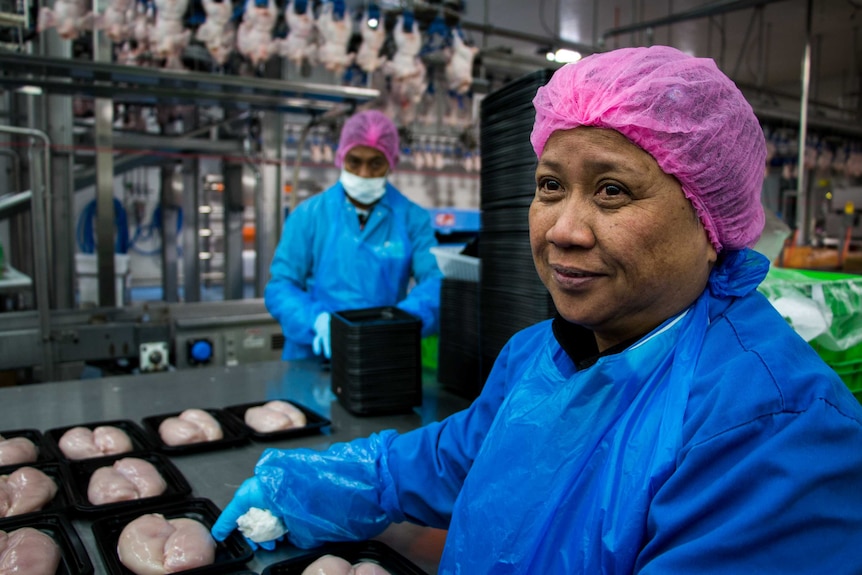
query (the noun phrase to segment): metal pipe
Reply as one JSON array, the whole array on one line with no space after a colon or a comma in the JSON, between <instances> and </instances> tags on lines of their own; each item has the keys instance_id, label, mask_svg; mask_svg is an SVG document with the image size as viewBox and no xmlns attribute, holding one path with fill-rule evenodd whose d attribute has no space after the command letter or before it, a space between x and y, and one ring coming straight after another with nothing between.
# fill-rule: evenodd
<instances>
[{"instance_id":1,"label":"metal pipe","mask_svg":"<svg viewBox=\"0 0 862 575\"><path fill-rule=\"evenodd\" d=\"M50 303L49 299L50 271L46 234L49 227L45 219L45 200L51 196L51 141L46 133L35 129L0 125L0 132L41 139L43 143L43 163L44 179L42 187L32 186L32 193L35 199L31 203L31 215L35 253L34 261L36 298L42 346L43 371L47 381L54 380L53 352L50 328Z\"/></svg>"},{"instance_id":2,"label":"metal pipe","mask_svg":"<svg viewBox=\"0 0 862 575\"><path fill-rule=\"evenodd\" d=\"M0 155L10 156L13 160L13 176L15 191L20 193L24 191L21 179L21 158L14 150L8 149L0 149Z\"/></svg>"},{"instance_id":3,"label":"metal pipe","mask_svg":"<svg viewBox=\"0 0 862 575\"><path fill-rule=\"evenodd\" d=\"M798 150L796 227L799 232L797 236L797 245L803 245L808 242L809 232L807 222L808 216L808 196L806 192L807 181L804 163L807 129L808 102L810 83L812 0L808 0L806 28L806 38L802 66L802 93L800 107Z\"/></svg>"},{"instance_id":4,"label":"metal pipe","mask_svg":"<svg viewBox=\"0 0 862 575\"><path fill-rule=\"evenodd\" d=\"M567 48L578 51L585 55L596 51L595 47L580 43L567 41L559 38L550 39L546 36L531 34L515 30L497 27L489 23L488 17L489 11L487 1L485 7L484 24L461 20L462 14L458 11L420 0L414 0L414 7L429 10L437 10L440 14L457 18L462 29L480 32L486 35L492 35L506 37L540 45L547 45L551 41L556 47ZM483 38L483 45L486 44Z\"/></svg>"},{"instance_id":5,"label":"metal pipe","mask_svg":"<svg viewBox=\"0 0 862 575\"><path fill-rule=\"evenodd\" d=\"M724 1L661 18L609 29L602 34L602 45L606 38L634 32L640 30L662 26L667 26L689 20L708 17L719 14L767 5L786 0L727 0Z\"/></svg>"},{"instance_id":6,"label":"metal pipe","mask_svg":"<svg viewBox=\"0 0 862 575\"><path fill-rule=\"evenodd\" d=\"M568 41L560 38L550 39L546 36L527 33L495 26L487 23L483 24L461 20L460 25L462 29L479 32L485 35L498 36L519 40L542 46L552 43L557 47L572 49L585 55L598 51L595 47L580 43Z\"/></svg>"},{"instance_id":7,"label":"metal pipe","mask_svg":"<svg viewBox=\"0 0 862 575\"><path fill-rule=\"evenodd\" d=\"M0 196L0 220L10 217L15 214L21 209L29 207L32 198L32 194L29 190L19 193Z\"/></svg>"},{"instance_id":8,"label":"metal pipe","mask_svg":"<svg viewBox=\"0 0 862 575\"><path fill-rule=\"evenodd\" d=\"M315 124L315 119L313 116L302 129L299 140L297 144L297 149L294 164L291 182L291 193L289 211L291 215L298 204L299 180L299 176L302 160L302 156L306 139L310 130ZM283 220L284 215L279 213L279 221ZM278 233L280 234L280 224Z\"/></svg>"}]
</instances>

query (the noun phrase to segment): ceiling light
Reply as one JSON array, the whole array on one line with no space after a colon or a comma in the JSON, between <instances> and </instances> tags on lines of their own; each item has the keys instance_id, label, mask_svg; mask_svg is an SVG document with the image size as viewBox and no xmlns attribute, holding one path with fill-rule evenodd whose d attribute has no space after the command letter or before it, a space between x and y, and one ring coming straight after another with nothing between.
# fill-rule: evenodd
<instances>
[{"instance_id":1,"label":"ceiling light","mask_svg":"<svg viewBox=\"0 0 862 575\"><path fill-rule=\"evenodd\" d=\"M566 63L575 62L581 59L582 55L578 52L568 49L561 48L557 50L553 55L548 54L548 60L554 61L560 63Z\"/></svg>"},{"instance_id":2,"label":"ceiling light","mask_svg":"<svg viewBox=\"0 0 862 575\"><path fill-rule=\"evenodd\" d=\"M37 86L29 85L25 85L16 89L16 91L22 94L34 96L38 96L43 94L42 88Z\"/></svg>"}]
</instances>

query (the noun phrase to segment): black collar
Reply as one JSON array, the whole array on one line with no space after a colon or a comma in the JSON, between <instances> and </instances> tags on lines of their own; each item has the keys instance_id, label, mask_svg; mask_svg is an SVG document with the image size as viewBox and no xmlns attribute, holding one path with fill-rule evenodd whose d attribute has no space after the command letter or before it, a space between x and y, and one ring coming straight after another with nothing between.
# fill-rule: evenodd
<instances>
[{"instance_id":1,"label":"black collar","mask_svg":"<svg viewBox=\"0 0 862 575\"><path fill-rule=\"evenodd\" d=\"M559 344L574 363L578 370L586 369L596 363L600 357L611 355L622 352L638 340L640 336L632 338L609 348L603 352L599 352L595 339L594 333L590 330L579 325L568 322L557 313L552 321L552 329L556 339Z\"/></svg>"}]
</instances>

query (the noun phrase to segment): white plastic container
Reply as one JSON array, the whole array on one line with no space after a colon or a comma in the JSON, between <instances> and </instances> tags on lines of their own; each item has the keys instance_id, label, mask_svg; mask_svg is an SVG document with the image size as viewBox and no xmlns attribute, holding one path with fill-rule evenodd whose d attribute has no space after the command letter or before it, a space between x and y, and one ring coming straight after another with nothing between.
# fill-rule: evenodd
<instances>
[{"instance_id":1,"label":"white plastic container","mask_svg":"<svg viewBox=\"0 0 862 575\"><path fill-rule=\"evenodd\" d=\"M77 253L75 256L76 270L78 281L78 305L82 308L99 306L98 263L96 254ZM130 276L129 269L130 256L126 254L114 254L115 288L115 300L118 307L127 303L128 284Z\"/></svg>"},{"instance_id":2,"label":"white plastic container","mask_svg":"<svg viewBox=\"0 0 862 575\"><path fill-rule=\"evenodd\" d=\"M439 246L430 248L431 253L435 255L439 267L445 278L468 281L479 282L480 278L480 266L481 260L475 257L464 255L457 252L463 248L449 248Z\"/></svg>"}]
</instances>

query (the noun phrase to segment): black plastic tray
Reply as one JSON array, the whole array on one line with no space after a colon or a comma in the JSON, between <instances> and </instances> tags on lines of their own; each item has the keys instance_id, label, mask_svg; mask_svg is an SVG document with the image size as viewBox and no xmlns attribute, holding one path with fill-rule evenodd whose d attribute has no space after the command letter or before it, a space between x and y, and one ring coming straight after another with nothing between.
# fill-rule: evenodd
<instances>
[{"instance_id":1,"label":"black plastic tray","mask_svg":"<svg viewBox=\"0 0 862 575\"><path fill-rule=\"evenodd\" d=\"M57 459L57 455L51 445L46 443L45 439L40 431L36 429L18 429L14 430L0 430L0 435L5 439L9 439L17 437L24 437L34 443L38 450L37 462L53 461ZM26 463L12 465L21 465Z\"/></svg>"},{"instance_id":2,"label":"black plastic tray","mask_svg":"<svg viewBox=\"0 0 862 575\"><path fill-rule=\"evenodd\" d=\"M76 514L92 518L136 510L155 505L160 505L188 497L191 493L191 486L177 467L164 455L154 452L146 452L130 456L122 455L71 462L69 466L69 479L67 486L72 506ZM141 499L96 505L89 501L87 493L91 476L99 468L112 465L116 461L129 457L135 457L149 462L160 472L167 485L166 490L161 495Z\"/></svg>"},{"instance_id":3,"label":"black plastic tray","mask_svg":"<svg viewBox=\"0 0 862 575\"><path fill-rule=\"evenodd\" d=\"M132 443L132 451L124 453L124 455L145 451L151 451L154 447L152 441L140 426L136 423L130 420L107 420L109 421L92 422L49 429L44 432L44 437L56 454L59 460L67 462L76 461L65 456L59 446L59 442L64 434L71 429L77 427L84 427L92 430L100 426L111 426L122 430L128 435Z\"/></svg>"},{"instance_id":4,"label":"black plastic tray","mask_svg":"<svg viewBox=\"0 0 862 575\"><path fill-rule=\"evenodd\" d=\"M270 565L263 570L262 575L300 575L313 562L324 555L330 554L339 557L353 564L363 561L368 561L376 563L394 575L427 575L423 570L382 542L371 540L366 541L329 544L315 549L309 553Z\"/></svg>"},{"instance_id":5,"label":"black plastic tray","mask_svg":"<svg viewBox=\"0 0 862 575\"><path fill-rule=\"evenodd\" d=\"M183 410L175 412L145 417L141 422L159 451L169 455L181 455L229 448L247 444L249 439L245 426L236 421L235 417L220 409L201 408L216 419L222 427L223 438L219 440L200 442L186 445L170 446L163 442L159 434L159 427L162 421L170 417L177 417Z\"/></svg>"},{"instance_id":6,"label":"black plastic tray","mask_svg":"<svg viewBox=\"0 0 862 575\"><path fill-rule=\"evenodd\" d=\"M59 515L51 514L42 514L29 520L22 516L4 520L0 530L8 532L24 527L30 527L41 531L51 536L57 543L61 550L61 560L55 575L90 575L94 572L93 565L79 536L68 519Z\"/></svg>"},{"instance_id":7,"label":"black plastic tray","mask_svg":"<svg viewBox=\"0 0 862 575\"><path fill-rule=\"evenodd\" d=\"M210 499L196 498L139 511L96 520L92 524L92 530L104 564L110 575L134 575L120 561L117 551L117 544L123 528L130 522L146 513L161 513L168 519L185 517L197 520L211 529L221 511ZM244 569L246 564L253 556L253 550L238 532L234 531L222 542L217 542L217 546L215 563L211 565L183 571L183 575L197 575L221 573L233 573Z\"/></svg>"},{"instance_id":8,"label":"black plastic tray","mask_svg":"<svg viewBox=\"0 0 862 575\"><path fill-rule=\"evenodd\" d=\"M48 513L63 513L71 507L71 502L66 490L66 485L68 481L67 471L63 463L54 461L50 462L27 464L22 464L0 467L0 475L7 475L20 468L25 467L31 467L40 470L48 476L53 479L58 489L53 499L46 505L42 509L28 513L0 518L0 523L10 520L14 520L20 518L25 518Z\"/></svg>"},{"instance_id":9,"label":"black plastic tray","mask_svg":"<svg viewBox=\"0 0 862 575\"><path fill-rule=\"evenodd\" d=\"M278 400L287 402L294 406L305 414L307 421L306 426L267 433L256 431L245 423L244 416L247 409L263 405L273 400L260 401L228 406L223 409L235 418L253 440L265 442L320 433L323 427L330 425L331 421L303 405L292 400L279 398Z\"/></svg>"}]
</instances>

